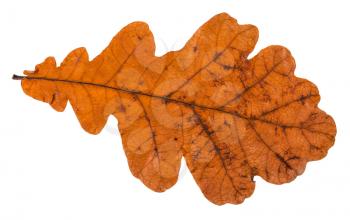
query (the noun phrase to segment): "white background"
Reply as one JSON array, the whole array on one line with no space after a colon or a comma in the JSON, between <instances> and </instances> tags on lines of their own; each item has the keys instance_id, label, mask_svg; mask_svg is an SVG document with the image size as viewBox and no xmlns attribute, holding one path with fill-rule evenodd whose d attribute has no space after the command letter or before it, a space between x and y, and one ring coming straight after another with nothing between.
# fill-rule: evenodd
<instances>
[{"instance_id":1,"label":"white background","mask_svg":"<svg viewBox=\"0 0 350 220\"><path fill-rule=\"evenodd\" d=\"M37 1L13 0L0 3L0 183L0 219L48 220L91 219L105 220L126 218L141 219L254 219L297 219L301 218L324 219L349 219L350 179L349 163L350 153L350 113L349 109L350 83L349 59L350 47L350 15L347 0L309 1L288 0L284 1L260 0L156 1ZM296 75L310 80L318 86L322 98L319 106L333 116L337 124L338 132L335 145L324 160L309 163L304 174L289 184L278 186L268 183L256 176L256 192L241 205L216 206L205 199L186 167L182 167L178 183L165 193L154 193L130 174L122 147L116 120L112 117L100 135L94 136L86 133L80 126L70 106L62 113L57 113L46 104L35 100L23 94L19 81L11 81L12 73L21 74L24 69L31 69L49 55L55 56L58 63L74 48L85 46L92 58L103 50L112 38L122 27L135 20L141 20L148 23L156 39L157 55L162 55L167 51L181 48L197 28L217 13L226 11L242 24L249 23L256 25L260 31L260 39L252 56L265 47L272 44L284 45L292 51L297 63Z\"/></svg>"}]
</instances>

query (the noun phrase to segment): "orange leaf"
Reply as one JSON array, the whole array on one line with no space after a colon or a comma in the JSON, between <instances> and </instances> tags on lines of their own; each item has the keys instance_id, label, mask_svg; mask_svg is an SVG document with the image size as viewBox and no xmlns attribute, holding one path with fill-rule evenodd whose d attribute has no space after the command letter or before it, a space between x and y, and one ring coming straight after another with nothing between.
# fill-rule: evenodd
<instances>
[{"instance_id":1,"label":"orange leaf","mask_svg":"<svg viewBox=\"0 0 350 220\"><path fill-rule=\"evenodd\" d=\"M320 97L316 86L306 80L294 76L295 62L289 51L281 46L271 46L264 49L249 61L247 57L254 47L258 38L258 29L251 25L240 25L225 12L212 18L199 29L181 50L170 52L161 57L156 57L154 39L146 23L138 22L130 24L120 31L102 53L90 62L85 48L74 49L58 68L54 58L50 57L36 67L35 71L25 71L25 76L14 76L15 79L21 79L24 92L31 97L48 103L58 111L63 111L69 100L82 126L88 133L97 134L103 128L109 115L114 115L118 120L118 125L131 172L152 190L160 192L166 190L176 183L182 156L184 156L192 175L206 197L212 202L220 205L226 203L239 204L253 193L255 185L253 179L256 174L271 183L278 184L290 182L304 172L307 161L322 159L334 142L336 129L333 119L317 107Z\"/></svg>"}]
</instances>

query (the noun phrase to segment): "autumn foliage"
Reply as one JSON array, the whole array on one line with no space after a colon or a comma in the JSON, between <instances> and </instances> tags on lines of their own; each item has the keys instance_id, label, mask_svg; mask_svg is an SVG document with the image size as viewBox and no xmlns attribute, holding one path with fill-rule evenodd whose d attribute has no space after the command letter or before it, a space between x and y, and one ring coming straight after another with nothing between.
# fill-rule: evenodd
<instances>
[{"instance_id":1,"label":"autumn foliage","mask_svg":"<svg viewBox=\"0 0 350 220\"><path fill-rule=\"evenodd\" d=\"M336 131L335 123L331 117L317 107L320 97L317 87L309 81L294 76L295 62L289 51L281 46L268 46L251 59L246 59L254 48L258 38L258 29L252 25L240 25L228 15L224 13L216 16L200 27L181 50L169 52L163 56L156 58L154 39L146 23L139 22L131 23L120 31L101 54L90 61L85 48L74 49L58 67L54 58L50 57L36 67L34 71L24 71L25 76L14 76L15 79L21 79L24 92L31 97L49 103L56 111L63 111L69 100L81 125L88 133L96 134L101 131L110 115L116 116L124 148L132 174L154 191L161 192L171 187L177 182L181 159L184 155L188 167L198 185L207 199L216 204L234 203L239 204L253 193L255 185L253 178L258 175L268 182L278 184L290 182L303 172L307 162L323 158L334 142Z\"/></svg>"}]
</instances>

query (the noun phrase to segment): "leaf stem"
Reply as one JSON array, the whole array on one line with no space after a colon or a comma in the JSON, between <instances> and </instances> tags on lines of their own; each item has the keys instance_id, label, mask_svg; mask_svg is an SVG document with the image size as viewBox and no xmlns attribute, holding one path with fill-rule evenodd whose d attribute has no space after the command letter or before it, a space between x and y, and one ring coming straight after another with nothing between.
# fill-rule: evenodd
<instances>
[{"instance_id":1,"label":"leaf stem","mask_svg":"<svg viewBox=\"0 0 350 220\"><path fill-rule=\"evenodd\" d=\"M21 80L25 78L25 76L19 76L15 74L13 74L12 79L15 80Z\"/></svg>"}]
</instances>

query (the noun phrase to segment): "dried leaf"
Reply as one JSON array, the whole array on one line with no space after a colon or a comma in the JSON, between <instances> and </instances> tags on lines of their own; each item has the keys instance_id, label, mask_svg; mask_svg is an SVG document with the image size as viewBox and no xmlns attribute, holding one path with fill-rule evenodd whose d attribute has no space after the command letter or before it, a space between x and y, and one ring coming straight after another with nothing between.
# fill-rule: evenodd
<instances>
[{"instance_id":1,"label":"dried leaf","mask_svg":"<svg viewBox=\"0 0 350 220\"><path fill-rule=\"evenodd\" d=\"M24 92L31 97L48 103L58 111L63 111L69 100L82 126L88 133L97 134L103 128L109 115L117 117L124 148L132 174L139 179L149 188L158 192L164 191L176 183L182 156L184 156L187 164L195 180L208 200L219 205L227 203L239 204L253 193L255 185L253 178L256 174L271 183L278 184L290 182L303 172L307 162L323 158L334 142L336 131L335 123L331 117L317 107L320 97L316 86L306 80L294 76L295 62L289 51L281 46L271 46L264 49L251 59L246 59L254 47L258 38L258 29L251 25L240 25L225 12L212 18L199 29L181 50L170 52L161 57L156 57L154 39L146 23L138 22L129 24L116 35L106 49L90 62L85 48L74 49L58 68L54 58L50 57L36 67L35 71L25 71L25 77L14 76L15 79L21 79Z\"/></svg>"}]
</instances>

